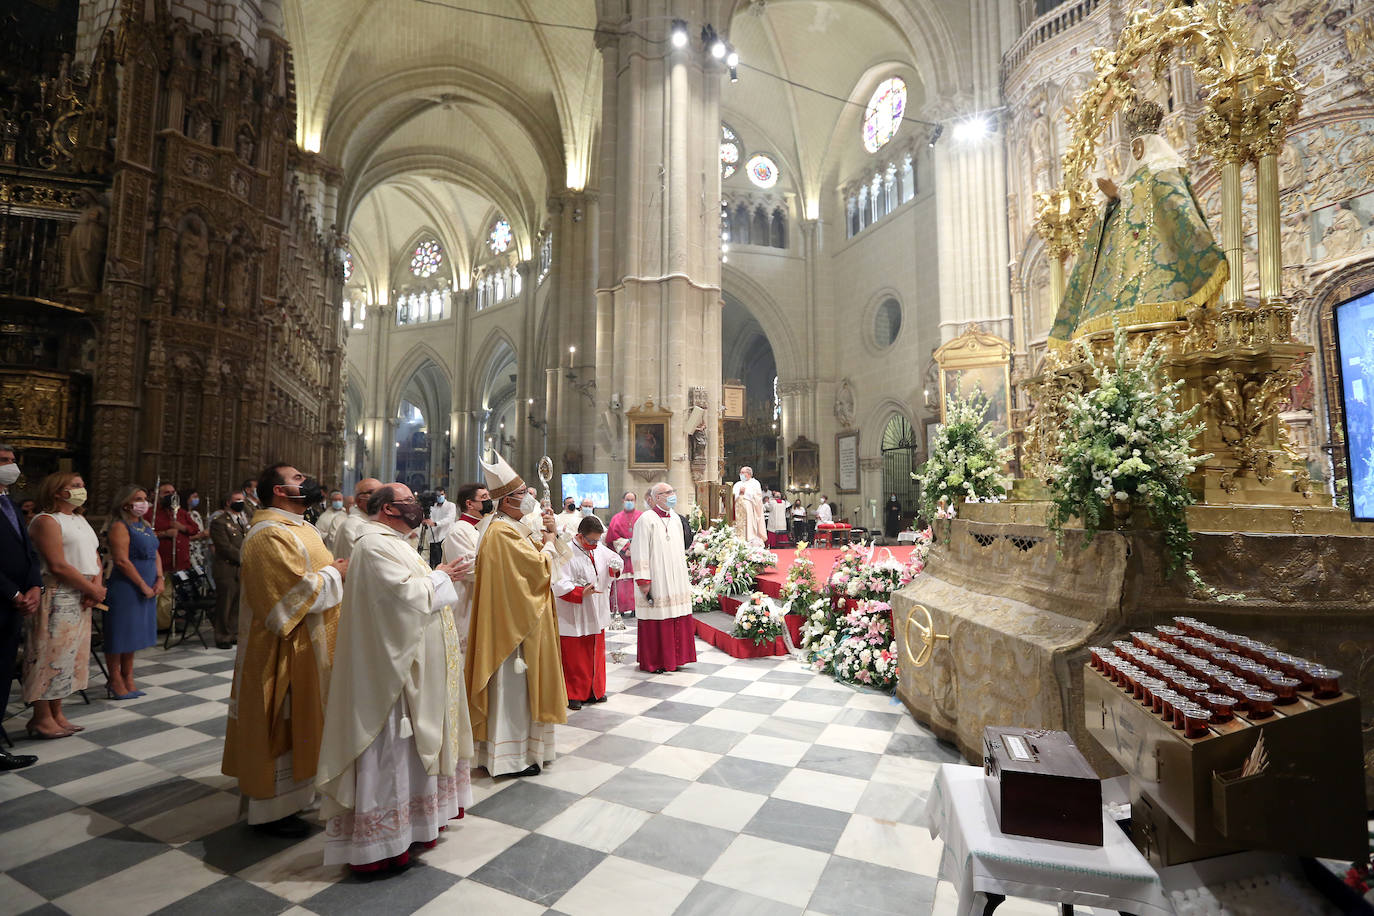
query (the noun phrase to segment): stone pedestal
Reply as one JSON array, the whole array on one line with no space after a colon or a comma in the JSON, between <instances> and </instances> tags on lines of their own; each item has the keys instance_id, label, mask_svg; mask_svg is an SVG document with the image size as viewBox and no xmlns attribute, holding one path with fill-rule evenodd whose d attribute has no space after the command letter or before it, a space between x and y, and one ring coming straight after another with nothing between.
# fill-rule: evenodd
<instances>
[{"instance_id":1,"label":"stone pedestal","mask_svg":"<svg viewBox=\"0 0 1374 916\"><path fill-rule=\"evenodd\" d=\"M980 759L982 727L999 724L1068 730L1104 778L1121 772L1085 730L1081 672L1089 649L1183 613L1343 670L1342 686L1362 696L1363 722L1374 716L1374 525L1353 525L1346 514L1329 508L1194 507L1188 519L1196 535L1195 562L1204 579L1224 592L1244 592L1244 600L1221 603L1197 597L1182 574L1164 579L1161 534L1148 528L1100 533L1085 546L1079 532L1067 531L1061 554L1044 524L1046 503L964 505L959 519L941 524L924 573L893 597L895 632L901 648L907 644L907 622L916 603L929 608L937 633L950 635L950 642L937 645L926 667L902 666L898 695L914 715L972 759ZM1374 730L1364 734L1366 760L1374 759ZM1366 795L1374 800L1374 778L1366 774ZM911 652L919 652L913 626Z\"/></svg>"}]
</instances>

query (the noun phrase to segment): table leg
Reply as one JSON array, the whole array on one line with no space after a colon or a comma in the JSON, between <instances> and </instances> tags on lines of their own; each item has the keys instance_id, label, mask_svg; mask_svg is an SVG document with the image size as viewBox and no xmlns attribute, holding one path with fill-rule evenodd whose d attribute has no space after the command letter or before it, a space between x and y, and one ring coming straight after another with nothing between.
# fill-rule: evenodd
<instances>
[{"instance_id":1,"label":"table leg","mask_svg":"<svg viewBox=\"0 0 1374 916\"><path fill-rule=\"evenodd\" d=\"M1061 916L1074 916L1074 908L1072 904L1064 903L1060 903L1060 910Z\"/></svg>"},{"instance_id":2,"label":"table leg","mask_svg":"<svg viewBox=\"0 0 1374 916\"><path fill-rule=\"evenodd\" d=\"M1005 901L1006 895L991 893L985 893L986 901L982 916L991 916L999 905Z\"/></svg>"}]
</instances>

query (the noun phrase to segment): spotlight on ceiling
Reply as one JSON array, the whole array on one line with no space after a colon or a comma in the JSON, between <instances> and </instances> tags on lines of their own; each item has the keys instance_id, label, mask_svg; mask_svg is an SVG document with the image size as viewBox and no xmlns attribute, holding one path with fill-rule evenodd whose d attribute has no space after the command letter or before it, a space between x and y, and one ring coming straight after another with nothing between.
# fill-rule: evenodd
<instances>
[{"instance_id":1,"label":"spotlight on ceiling","mask_svg":"<svg viewBox=\"0 0 1374 916\"><path fill-rule=\"evenodd\" d=\"M942 136L944 129L944 125L941 123L937 123L930 133L928 141L928 147L933 148Z\"/></svg>"},{"instance_id":2,"label":"spotlight on ceiling","mask_svg":"<svg viewBox=\"0 0 1374 916\"><path fill-rule=\"evenodd\" d=\"M670 40L673 47L680 49L686 47L688 39L687 23L681 19L674 19L671 24L670 35Z\"/></svg>"},{"instance_id":3,"label":"spotlight on ceiling","mask_svg":"<svg viewBox=\"0 0 1374 916\"><path fill-rule=\"evenodd\" d=\"M726 65L731 68L737 68L739 64L739 56L738 52L730 48L725 58Z\"/></svg>"},{"instance_id":4,"label":"spotlight on ceiling","mask_svg":"<svg viewBox=\"0 0 1374 916\"><path fill-rule=\"evenodd\" d=\"M712 57L716 59L721 59L725 57L727 50L725 43L722 40L718 39L710 45L710 52Z\"/></svg>"},{"instance_id":5,"label":"spotlight on ceiling","mask_svg":"<svg viewBox=\"0 0 1374 916\"><path fill-rule=\"evenodd\" d=\"M730 66L728 69L730 81L733 83L738 83L738 69L734 66Z\"/></svg>"}]
</instances>

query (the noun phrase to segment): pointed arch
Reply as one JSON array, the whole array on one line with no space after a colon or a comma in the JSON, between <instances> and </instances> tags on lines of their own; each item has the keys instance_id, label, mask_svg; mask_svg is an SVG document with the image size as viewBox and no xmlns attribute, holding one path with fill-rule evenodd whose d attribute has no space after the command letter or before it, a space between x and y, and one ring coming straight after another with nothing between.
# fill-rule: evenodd
<instances>
[{"instance_id":1,"label":"pointed arch","mask_svg":"<svg viewBox=\"0 0 1374 916\"><path fill-rule=\"evenodd\" d=\"M799 377L805 374L806 369L801 350L790 321L765 287L729 263L722 266L722 292L730 294L758 320L773 349L779 375L785 379Z\"/></svg>"}]
</instances>

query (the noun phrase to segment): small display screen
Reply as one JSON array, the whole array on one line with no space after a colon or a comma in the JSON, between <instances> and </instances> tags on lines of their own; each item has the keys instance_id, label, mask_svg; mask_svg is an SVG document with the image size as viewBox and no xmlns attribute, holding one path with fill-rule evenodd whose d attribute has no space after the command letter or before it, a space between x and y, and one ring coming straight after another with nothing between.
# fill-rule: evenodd
<instances>
[{"instance_id":1,"label":"small display screen","mask_svg":"<svg viewBox=\"0 0 1374 916\"><path fill-rule=\"evenodd\" d=\"M589 473L585 474L561 474L561 490L564 500L572 498L579 506L584 497L591 496L594 508L609 508L609 479L606 473Z\"/></svg>"},{"instance_id":2,"label":"small display screen","mask_svg":"<svg viewBox=\"0 0 1374 916\"><path fill-rule=\"evenodd\" d=\"M1035 759L1031 747L1024 737L1015 735L1003 735L1004 746L1011 759L1020 762L1030 762Z\"/></svg>"},{"instance_id":3,"label":"small display screen","mask_svg":"<svg viewBox=\"0 0 1374 916\"><path fill-rule=\"evenodd\" d=\"M1338 305L1334 312L1341 384L1340 388L1352 516L1358 521L1374 521L1374 289Z\"/></svg>"}]
</instances>

